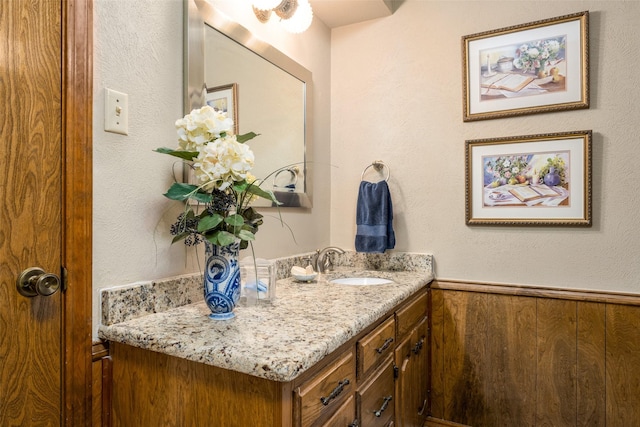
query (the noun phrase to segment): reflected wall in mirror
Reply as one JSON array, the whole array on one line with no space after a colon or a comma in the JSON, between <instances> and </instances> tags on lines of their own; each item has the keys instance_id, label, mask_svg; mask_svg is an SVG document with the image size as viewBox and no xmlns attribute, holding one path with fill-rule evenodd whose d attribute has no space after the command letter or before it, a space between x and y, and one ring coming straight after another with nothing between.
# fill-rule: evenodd
<instances>
[{"instance_id":1,"label":"reflected wall in mirror","mask_svg":"<svg viewBox=\"0 0 640 427\"><path fill-rule=\"evenodd\" d=\"M306 152L311 152L311 72L270 45L253 37L248 30L227 18L205 0L185 0L187 21L185 37L185 112L200 107L211 98L211 88L235 88L234 108L236 121L236 133L241 134L253 131L261 135L249 142L255 155L255 166L252 173L260 179L266 179L261 188L273 190L283 207L311 207L311 181L308 171L309 166ZM265 206L263 201L258 201L256 206Z\"/></svg>"}]
</instances>

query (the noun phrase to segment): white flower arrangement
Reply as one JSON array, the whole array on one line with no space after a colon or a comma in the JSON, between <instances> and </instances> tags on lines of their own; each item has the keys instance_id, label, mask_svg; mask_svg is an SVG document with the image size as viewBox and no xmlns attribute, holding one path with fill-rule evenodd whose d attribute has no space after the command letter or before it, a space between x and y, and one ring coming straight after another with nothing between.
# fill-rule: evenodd
<instances>
[{"instance_id":1,"label":"white flower arrangement","mask_svg":"<svg viewBox=\"0 0 640 427\"><path fill-rule=\"evenodd\" d=\"M227 117L224 112L217 111L209 105L193 110L183 118L176 120L175 125L179 140L179 146L182 151L197 151L204 145L220 137L222 133L229 134L233 126L233 120Z\"/></svg>"},{"instance_id":2,"label":"white flower arrangement","mask_svg":"<svg viewBox=\"0 0 640 427\"><path fill-rule=\"evenodd\" d=\"M238 142L235 135L225 135L201 147L198 151L198 155L194 161L193 166L196 177L206 191L215 188L222 190L226 189L234 183L244 181L247 177L247 175L254 165L254 154L246 144L242 144Z\"/></svg>"},{"instance_id":3,"label":"white flower arrangement","mask_svg":"<svg viewBox=\"0 0 640 427\"><path fill-rule=\"evenodd\" d=\"M273 192L262 190L259 182L250 172L254 165L254 154L245 142L258 136L252 132L242 135L232 134L233 121L224 114L207 105L199 109L195 109L175 123L178 136L178 149L160 148L155 151L180 158L193 169L197 180L195 184L183 183L176 180L165 194L167 198L180 201L193 200L205 206L201 213L196 213L189 204L185 204L185 210L171 227L171 233L175 236L173 242L183 240L188 245L195 245L205 240L217 246L227 246L239 239L241 249L246 248L263 222L262 216L249 204L259 196L279 205Z\"/></svg>"}]
</instances>

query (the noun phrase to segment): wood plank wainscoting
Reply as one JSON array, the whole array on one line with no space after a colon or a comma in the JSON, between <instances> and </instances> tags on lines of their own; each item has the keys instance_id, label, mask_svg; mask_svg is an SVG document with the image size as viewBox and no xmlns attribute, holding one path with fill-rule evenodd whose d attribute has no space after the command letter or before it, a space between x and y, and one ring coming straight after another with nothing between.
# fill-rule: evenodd
<instances>
[{"instance_id":1,"label":"wood plank wainscoting","mask_svg":"<svg viewBox=\"0 0 640 427\"><path fill-rule=\"evenodd\" d=\"M108 342L102 341L94 341L92 347L92 420L91 425L94 427L111 427L111 397L112 375L112 363L109 354L109 349Z\"/></svg>"},{"instance_id":2,"label":"wood plank wainscoting","mask_svg":"<svg viewBox=\"0 0 640 427\"><path fill-rule=\"evenodd\" d=\"M431 415L426 426L612 426L640 426L640 295L623 294L456 281L437 280L431 284Z\"/></svg>"}]
</instances>

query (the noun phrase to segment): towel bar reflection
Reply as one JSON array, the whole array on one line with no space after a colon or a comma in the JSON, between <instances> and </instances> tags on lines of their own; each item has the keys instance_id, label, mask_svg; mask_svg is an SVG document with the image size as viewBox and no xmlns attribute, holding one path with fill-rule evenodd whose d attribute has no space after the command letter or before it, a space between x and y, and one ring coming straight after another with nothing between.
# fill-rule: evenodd
<instances>
[{"instance_id":1,"label":"towel bar reflection","mask_svg":"<svg viewBox=\"0 0 640 427\"><path fill-rule=\"evenodd\" d=\"M361 176L361 180L364 180L364 176L367 170L372 167L373 167L376 171L381 172L385 167L387 171L385 181L389 182L388 181L390 177L390 170L389 166L384 163L384 162L380 160L377 160L366 166L363 171Z\"/></svg>"},{"instance_id":2,"label":"towel bar reflection","mask_svg":"<svg viewBox=\"0 0 640 427\"><path fill-rule=\"evenodd\" d=\"M299 173L299 168L296 166L289 168L284 168L280 170L274 175L273 182L273 189L281 188L285 189L291 192L295 191L297 184ZM289 172L286 183L282 183L281 181L278 181L278 176L283 172ZM277 183L280 182L280 184Z\"/></svg>"}]
</instances>

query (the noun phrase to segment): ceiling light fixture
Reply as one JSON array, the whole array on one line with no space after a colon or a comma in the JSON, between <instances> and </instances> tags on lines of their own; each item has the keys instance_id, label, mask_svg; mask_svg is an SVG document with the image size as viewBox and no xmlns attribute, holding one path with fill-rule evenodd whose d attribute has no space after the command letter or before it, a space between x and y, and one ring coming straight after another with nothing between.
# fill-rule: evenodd
<instances>
[{"instance_id":1,"label":"ceiling light fixture","mask_svg":"<svg viewBox=\"0 0 640 427\"><path fill-rule=\"evenodd\" d=\"M254 8L260 10L264 11L268 11L273 9L277 7L281 2L283 0L253 0L253 4Z\"/></svg>"},{"instance_id":2,"label":"ceiling light fixture","mask_svg":"<svg viewBox=\"0 0 640 427\"><path fill-rule=\"evenodd\" d=\"M312 22L313 18L313 12L309 0L253 0L253 10L256 17L261 23L267 23L274 12L280 20L280 22L285 30L292 33L300 33L308 29ZM267 7L275 4L275 6Z\"/></svg>"}]
</instances>

